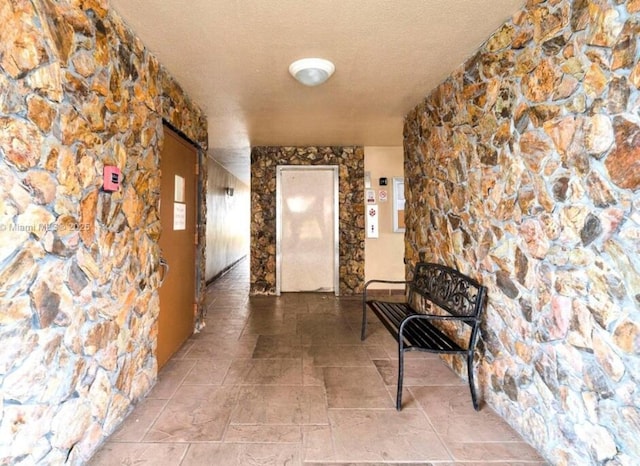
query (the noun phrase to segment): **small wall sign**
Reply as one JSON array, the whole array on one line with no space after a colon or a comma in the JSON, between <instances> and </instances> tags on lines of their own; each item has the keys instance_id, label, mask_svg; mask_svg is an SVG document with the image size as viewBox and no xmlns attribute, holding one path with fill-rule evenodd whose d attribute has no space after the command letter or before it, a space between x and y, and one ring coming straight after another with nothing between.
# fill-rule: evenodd
<instances>
[{"instance_id":1,"label":"small wall sign","mask_svg":"<svg viewBox=\"0 0 640 466\"><path fill-rule=\"evenodd\" d=\"M375 195L375 190L373 189L367 189L366 192L366 198L367 204L375 204L376 200Z\"/></svg>"},{"instance_id":2,"label":"small wall sign","mask_svg":"<svg viewBox=\"0 0 640 466\"><path fill-rule=\"evenodd\" d=\"M378 221L379 216L378 213L378 205L368 205L366 208L367 215L366 218L366 228L367 238L379 238Z\"/></svg>"},{"instance_id":3,"label":"small wall sign","mask_svg":"<svg viewBox=\"0 0 640 466\"><path fill-rule=\"evenodd\" d=\"M179 175L175 175L174 188L174 202L185 202L185 179Z\"/></svg>"},{"instance_id":4,"label":"small wall sign","mask_svg":"<svg viewBox=\"0 0 640 466\"><path fill-rule=\"evenodd\" d=\"M174 231L182 230L186 230L186 204L175 202L174 204L173 227Z\"/></svg>"}]
</instances>

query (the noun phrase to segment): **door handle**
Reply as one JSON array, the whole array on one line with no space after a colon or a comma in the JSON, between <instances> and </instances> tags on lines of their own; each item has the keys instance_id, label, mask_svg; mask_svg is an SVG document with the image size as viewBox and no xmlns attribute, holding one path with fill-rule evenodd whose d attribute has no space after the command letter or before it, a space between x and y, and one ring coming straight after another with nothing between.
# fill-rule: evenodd
<instances>
[{"instance_id":1,"label":"door handle","mask_svg":"<svg viewBox=\"0 0 640 466\"><path fill-rule=\"evenodd\" d=\"M168 263L165 259L161 257L160 260L159 264L163 269L162 276L161 274L160 282L159 286L162 286L169 272L170 268Z\"/></svg>"}]
</instances>

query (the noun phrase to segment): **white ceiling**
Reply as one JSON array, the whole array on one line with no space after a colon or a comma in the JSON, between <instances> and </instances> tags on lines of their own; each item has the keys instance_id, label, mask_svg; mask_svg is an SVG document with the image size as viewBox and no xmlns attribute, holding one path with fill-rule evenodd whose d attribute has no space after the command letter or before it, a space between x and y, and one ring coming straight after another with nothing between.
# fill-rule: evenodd
<instances>
[{"instance_id":1,"label":"white ceiling","mask_svg":"<svg viewBox=\"0 0 640 466\"><path fill-rule=\"evenodd\" d=\"M486 38L523 5L523 0L109 0L115 9L208 116L210 155L245 183L249 183L249 152L252 145L344 145L401 146L403 116L478 48ZM316 56L329 59L335 63L336 71L327 83L318 87L306 87L296 82L288 73L288 65L296 59Z\"/></svg>"}]
</instances>

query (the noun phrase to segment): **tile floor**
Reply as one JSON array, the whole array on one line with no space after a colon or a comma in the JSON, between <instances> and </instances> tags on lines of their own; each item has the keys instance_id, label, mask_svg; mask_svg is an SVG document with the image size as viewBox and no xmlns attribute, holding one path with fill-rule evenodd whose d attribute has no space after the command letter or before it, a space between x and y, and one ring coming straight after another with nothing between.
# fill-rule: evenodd
<instances>
[{"instance_id":1,"label":"tile floor","mask_svg":"<svg viewBox=\"0 0 640 466\"><path fill-rule=\"evenodd\" d=\"M359 340L361 301L357 298L337 298L328 294L294 293L276 297L248 297L248 260L244 260L207 289L207 326L201 333L194 335L160 372L159 381L147 398L143 400L89 462L90 466L138 465L167 466L304 465L308 466L366 464L501 465L544 465L544 460L486 405L479 413L473 410L467 385L435 356L422 353L408 353L405 378L404 407L400 413L395 410L396 342L374 321L364 343Z\"/></svg>"}]
</instances>

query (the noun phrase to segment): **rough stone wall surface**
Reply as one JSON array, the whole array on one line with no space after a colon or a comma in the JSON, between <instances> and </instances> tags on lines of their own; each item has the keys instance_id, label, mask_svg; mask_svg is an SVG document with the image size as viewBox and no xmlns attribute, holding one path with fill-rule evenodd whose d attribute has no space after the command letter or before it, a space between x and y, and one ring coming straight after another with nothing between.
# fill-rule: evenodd
<instances>
[{"instance_id":1,"label":"rough stone wall surface","mask_svg":"<svg viewBox=\"0 0 640 466\"><path fill-rule=\"evenodd\" d=\"M640 66L639 62L640 2L636 0L532 0L405 118L405 174L407 182L406 254L412 267L419 258L449 264L480 280L489 287L489 303L483 325L479 367L485 399L555 465L625 465L640 464L640 219Z\"/></svg>"},{"instance_id":2,"label":"rough stone wall surface","mask_svg":"<svg viewBox=\"0 0 640 466\"><path fill-rule=\"evenodd\" d=\"M250 285L252 294L274 294L276 289L276 166L281 165L339 165L339 245L340 295L350 295L360 293L364 284L364 151L362 147L312 147L253 147L251 154L251 272Z\"/></svg>"},{"instance_id":3,"label":"rough stone wall surface","mask_svg":"<svg viewBox=\"0 0 640 466\"><path fill-rule=\"evenodd\" d=\"M153 353L156 342L158 303L159 165L163 117L205 149L207 137L205 117L109 7L106 0L12 0L0 2L0 240L0 392L3 398L0 413L0 464L84 464L103 439L119 424L131 407L155 383L157 368ZM120 191L112 194L101 191L103 165L117 165L125 176Z\"/></svg>"}]
</instances>

